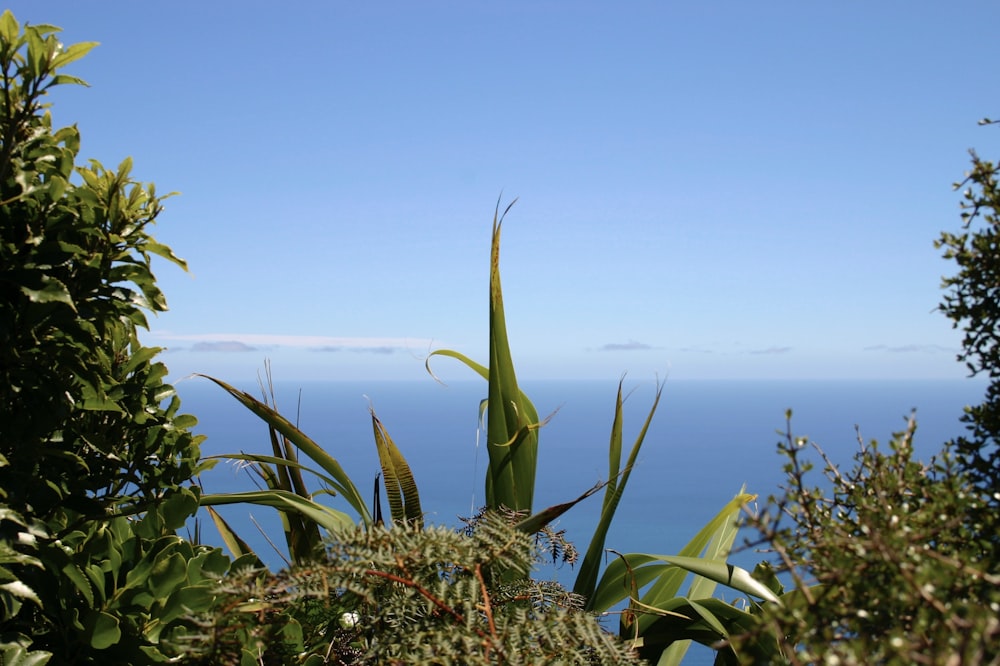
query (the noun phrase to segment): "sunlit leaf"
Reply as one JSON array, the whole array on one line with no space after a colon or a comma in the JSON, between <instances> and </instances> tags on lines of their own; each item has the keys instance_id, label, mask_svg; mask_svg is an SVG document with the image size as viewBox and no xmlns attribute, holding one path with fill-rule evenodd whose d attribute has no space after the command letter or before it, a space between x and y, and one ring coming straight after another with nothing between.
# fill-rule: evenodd
<instances>
[{"instance_id":1,"label":"sunlit leaf","mask_svg":"<svg viewBox=\"0 0 1000 666\"><path fill-rule=\"evenodd\" d=\"M354 525L350 517L344 513L289 492L278 490L266 490L219 494L210 494L202 496L201 501L202 506L216 506L228 504L239 504L243 503L254 504L298 512L307 517L328 531Z\"/></svg>"}]
</instances>

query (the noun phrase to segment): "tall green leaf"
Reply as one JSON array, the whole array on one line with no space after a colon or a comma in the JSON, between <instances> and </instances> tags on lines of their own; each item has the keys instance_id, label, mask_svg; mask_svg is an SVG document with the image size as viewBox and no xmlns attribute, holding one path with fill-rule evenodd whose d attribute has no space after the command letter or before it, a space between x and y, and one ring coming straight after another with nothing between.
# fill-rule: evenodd
<instances>
[{"instance_id":1,"label":"tall green leaf","mask_svg":"<svg viewBox=\"0 0 1000 666\"><path fill-rule=\"evenodd\" d=\"M250 546L235 532L224 518L211 506L206 506L207 511L220 534L224 544L235 560L236 559L249 555L256 559L255 565L259 567L264 566L261 562Z\"/></svg>"},{"instance_id":2,"label":"tall green leaf","mask_svg":"<svg viewBox=\"0 0 1000 666\"><path fill-rule=\"evenodd\" d=\"M622 628L622 637L638 636L641 640L643 657L657 659L657 664L665 666L680 664L692 638L709 645L726 637L735 620L728 615L720 617L705 605L719 582L737 590L770 601L778 600L770 590L752 578L749 573L726 562L737 531L737 519L742 507L755 496L740 492L676 555L657 555L642 553L621 555L608 565L590 601L589 608L597 612L605 611L624 600L629 599L629 610ZM689 573L696 574L686 594L681 596L681 588ZM746 613L738 610L737 620L743 621ZM639 590L647 589L640 597Z\"/></svg>"},{"instance_id":3,"label":"tall green leaf","mask_svg":"<svg viewBox=\"0 0 1000 666\"><path fill-rule=\"evenodd\" d=\"M585 599L592 600L594 593L607 535L623 493L663 391L663 384L658 385L654 401L641 430L632 447L624 468L621 467L621 460L623 437L623 381L619 381L615 413L609 445L609 474L600 518L582 563L574 587L574 593L582 595Z\"/></svg>"},{"instance_id":4,"label":"tall green leaf","mask_svg":"<svg viewBox=\"0 0 1000 666\"><path fill-rule=\"evenodd\" d=\"M518 388L506 330L499 266L501 231L503 219L514 202L500 216L498 205L494 218L491 249L489 314L490 350L489 382L487 416L487 449L489 456L489 466L486 482L486 498L488 506L531 512L532 508L536 469L538 440L536 425L539 421L535 408L523 395Z\"/></svg>"},{"instance_id":5,"label":"tall green leaf","mask_svg":"<svg viewBox=\"0 0 1000 666\"><path fill-rule=\"evenodd\" d=\"M501 230L503 219L512 206L513 202L500 215L498 202L493 221L490 269L489 324L490 358L488 369L453 350L436 350L429 355L427 362L428 372L430 358L437 355L449 356L462 362L488 380L487 435L487 447L489 462L486 477L486 505L491 508L504 508L532 513L538 445L538 429L541 424L534 406L518 386L507 335L500 278L499 263Z\"/></svg>"}]
</instances>

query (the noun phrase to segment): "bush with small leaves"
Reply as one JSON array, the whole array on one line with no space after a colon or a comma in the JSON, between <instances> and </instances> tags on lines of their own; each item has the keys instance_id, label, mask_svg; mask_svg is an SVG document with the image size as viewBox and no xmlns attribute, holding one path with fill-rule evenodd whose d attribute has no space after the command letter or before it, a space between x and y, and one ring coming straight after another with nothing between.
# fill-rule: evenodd
<instances>
[{"instance_id":1,"label":"bush with small leaves","mask_svg":"<svg viewBox=\"0 0 1000 666\"><path fill-rule=\"evenodd\" d=\"M763 539L778 556L779 568L794 581L793 591L783 597L783 604L767 604L752 638L767 634L775 638L788 663L975 664L1000 664L1000 578L994 561L983 558L980 540L984 526L976 521L984 502L948 450L926 464L913 458L914 419L910 420L906 430L894 436L885 452L874 442L862 445L851 470L844 470L820 452L826 482L817 485L812 479L806 439L793 437L790 428L779 449L787 459L785 496L775 500L754 521Z\"/></svg>"}]
</instances>

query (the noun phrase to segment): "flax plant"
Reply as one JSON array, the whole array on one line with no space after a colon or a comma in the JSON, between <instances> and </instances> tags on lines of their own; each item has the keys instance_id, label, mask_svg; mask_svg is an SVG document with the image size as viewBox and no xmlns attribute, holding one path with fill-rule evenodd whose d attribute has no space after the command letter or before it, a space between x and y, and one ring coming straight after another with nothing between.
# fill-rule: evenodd
<instances>
[{"instance_id":1,"label":"flax plant","mask_svg":"<svg viewBox=\"0 0 1000 666\"><path fill-rule=\"evenodd\" d=\"M499 269L501 228L509 206L501 213L499 203L493 218L489 287L489 366L483 366L458 351L443 348L430 353L425 366L432 376L431 359L441 356L457 359L488 382L487 398L479 408L485 412L488 462L485 478L486 510L514 513L516 530L533 534L586 498L603 490L602 508L572 590L592 613L621 612L620 634L640 655L664 665L679 664L692 640L719 648L721 663L738 663L732 649L724 647L732 635L747 633L761 604L780 604L781 586L761 572L751 573L727 563L743 507L755 497L740 491L678 554L616 554L601 572L608 533L662 395L663 385L658 382L654 399L637 437L626 453L623 434L623 389L620 381L608 445L608 479L566 502L536 512L533 505L540 431L548 419L539 419L536 408L518 384L507 334ZM301 473L308 468L298 461L301 452L320 468L310 472L326 485L325 493L342 496L364 527L372 528L381 523L378 486L372 511L335 458L267 404L217 379L210 378L268 424L273 455L241 454L226 456L248 462L267 485L267 491L204 496L201 503L210 508L224 503L249 502L276 507L283 515L292 560L303 564L318 553L317 533L336 534L355 520L348 514L320 503L305 488ZM372 410L373 433L393 523L421 530L422 513L416 481L402 454ZM712 597L719 583L748 597L742 608ZM240 555L246 546L216 514L212 514L228 545ZM528 572L497 568L498 581L507 584L530 577ZM754 646L762 655L772 655L767 647Z\"/></svg>"}]
</instances>

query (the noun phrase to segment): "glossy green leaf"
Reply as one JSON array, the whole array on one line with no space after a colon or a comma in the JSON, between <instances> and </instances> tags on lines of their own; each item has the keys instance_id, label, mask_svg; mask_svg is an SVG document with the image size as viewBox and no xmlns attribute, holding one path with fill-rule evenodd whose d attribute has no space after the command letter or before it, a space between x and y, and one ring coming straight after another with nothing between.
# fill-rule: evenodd
<instances>
[{"instance_id":1,"label":"glossy green leaf","mask_svg":"<svg viewBox=\"0 0 1000 666\"><path fill-rule=\"evenodd\" d=\"M98 650L104 650L118 643L121 639L121 631L118 618L106 612L94 612L88 616L85 626L91 646Z\"/></svg>"},{"instance_id":2,"label":"glossy green leaf","mask_svg":"<svg viewBox=\"0 0 1000 666\"><path fill-rule=\"evenodd\" d=\"M76 307L67 287L61 281L54 277L48 276L42 276L42 286L36 289L22 286L21 290L31 301L41 303L61 303L68 306L75 311Z\"/></svg>"},{"instance_id":3,"label":"glossy green leaf","mask_svg":"<svg viewBox=\"0 0 1000 666\"><path fill-rule=\"evenodd\" d=\"M51 86L69 84L87 86L89 85L84 79L74 76L64 74L60 74L53 77L49 85Z\"/></svg>"},{"instance_id":4,"label":"glossy green leaf","mask_svg":"<svg viewBox=\"0 0 1000 666\"><path fill-rule=\"evenodd\" d=\"M76 564L71 562L62 567L62 573L69 579L84 598L89 607L94 605L94 592L91 584L89 580Z\"/></svg>"},{"instance_id":5,"label":"glossy green leaf","mask_svg":"<svg viewBox=\"0 0 1000 666\"><path fill-rule=\"evenodd\" d=\"M18 40L20 32L20 26L11 11L7 8L0 17L0 39L7 45L15 45Z\"/></svg>"},{"instance_id":6,"label":"glossy green leaf","mask_svg":"<svg viewBox=\"0 0 1000 666\"><path fill-rule=\"evenodd\" d=\"M43 666L48 663L52 657L52 654L48 652L37 650L30 651L19 645L8 645L0 649L0 664L7 666Z\"/></svg>"},{"instance_id":7,"label":"glossy green leaf","mask_svg":"<svg viewBox=\"0 0 1000 666\"><path fill-rule=\"evenodd\" d=\"M189 489L182 488L168 495L160 507L160 511L163 518L165 528L169 530L177 529L183 526L187 519L194 515L198 509L199 501L197 495Z\"/></svg>"},{"instance_id":8,"label":"glossy green leaf","mask_svg":"<svg viewBox=\"0 0 1000 666\"><path fill-rule=\"evenodd\" d=\"M0 584L0 589L5 593L18 598L31 601L41 607L42 601L32 588L19 580Z\"/></svg>"},{"instance_id":9,"label":"glossy green leaf","mask_svg":"<svg viewBox=\"0 0 1000 666\"><path fill-rule=\"evenodd\" d=\"M186 579L187 566L185 560L180 553L171 550L161 552L154 560L148 580L150 592L158 599L164 599Z\"/></svg>"}]
</instances>

